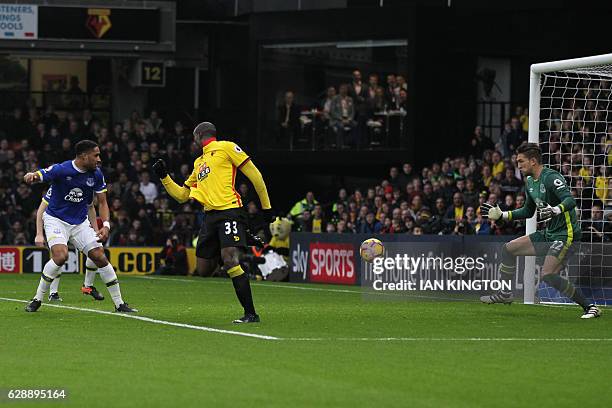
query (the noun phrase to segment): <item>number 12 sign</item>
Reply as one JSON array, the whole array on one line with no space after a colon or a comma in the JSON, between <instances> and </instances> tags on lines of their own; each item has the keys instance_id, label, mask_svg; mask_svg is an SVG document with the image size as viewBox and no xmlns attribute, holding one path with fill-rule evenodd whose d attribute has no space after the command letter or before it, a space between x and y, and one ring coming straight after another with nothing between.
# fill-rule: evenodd
<instances>
[{"instance_id":1,"label":"number 12 sign","mask_svg":"<svg viewBox=\"0 0 612 408\"><path fill-rule=\"evenodd\" d=\"M165 87L165 66L164 62L160 61L140 61L140 86L150 86Z\"/></svg>"}]
</instances>

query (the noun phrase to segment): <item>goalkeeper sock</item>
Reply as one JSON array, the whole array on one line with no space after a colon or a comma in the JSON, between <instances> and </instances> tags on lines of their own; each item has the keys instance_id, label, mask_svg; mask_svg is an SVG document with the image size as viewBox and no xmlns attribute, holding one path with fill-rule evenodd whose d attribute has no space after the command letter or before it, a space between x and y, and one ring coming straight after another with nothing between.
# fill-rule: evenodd
<instances>
[{"instance_id":1,"label":"goalkeeper sock","mask_svg":"<svg viewBox=\"0 0 612 408\"><path fill-rule=\"evenodd\" d=\"M557 290L563 295L566 296L586 310L589 303L582 293L580 289L576 288L570 281L562 277L558 274L548 274L543 276L543 281Z\"/></svg>"},{"instance_id":2,"label":"goalkeeper sock","mask_svg":"<svg viewBox=\"0 0 612 408\"><path fill-rule=\"evenodd\" d=\"M247 276L240 265L238 265L231 268L226 271L231 278L238 299L244 310L245 314L256 314L252 298L252 294L249 280Z\"/></svg>"},{"instance_id":3,"label":"goalkeeper sock","mask_svg":"<svg viewBox=\"0 0 612 408\"><path fill-rule=\"evenodd\" d=\"M50 260L45 264L37 290L35 297L36 300L43 301L46 293L49 289L51 282L60 274L60 270L61 266L57 265L52 259L48 259Z\"/></svg>"},{"instance_id":4,"label":"goalkeeper sock","mask_svg":"<svg viewBox=\"0 0 612 408\"><path fill-rule=\"evenodd\" d=\"M508 283L511 287L514 277L516 269L516 257L509 252L507 248L507 244L504 244L502 248L502 261L499 268L501 279L504 283ZM504 293L509 293L509 292L501 290Z\"/></svg>"},{"instance_id":5,"label":"goalkeeper sock","mask_svg":"<svg viewBox=\"0 0 612 408\"><path fill-rule=\"evenodd\" d=\"M102 280L106 285L108 290L115 305L117 307L124 303L121 294L120 288L116 274L113 266L109 262L105 267L97 269Z\"/></svg>"},{"instance_id":6,"label":"goalkeeper sock","mask_svg":"<svg viewBox=\"0 0 612 408\"><path fill-rule=\"evenodd\" d=\"M89 258L87 258L86 263L86 269L84 282L84 286L86 287L93 286L95 278L96 273L98 268L96 264Z\"/></svg>"},{"instance_id":7,"label":"goalkeeper sock","mask_svg":"<svg viewBox=\"0 0 612 408\"><path fill-rule=\"evenodd\" d=\"M52 293L58 293L59 283L60 283L61 273L56 276L50 284L49 292Z\"/></svg>"}]
</instances>

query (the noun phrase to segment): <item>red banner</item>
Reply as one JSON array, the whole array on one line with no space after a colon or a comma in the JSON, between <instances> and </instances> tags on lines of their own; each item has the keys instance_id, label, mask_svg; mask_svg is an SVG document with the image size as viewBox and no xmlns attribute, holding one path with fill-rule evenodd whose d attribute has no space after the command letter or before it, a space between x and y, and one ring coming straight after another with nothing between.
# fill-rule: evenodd
<instances>
[{"instance_id":1,"label":"red banner","mask_svg":"<svg viewBox=\"0 0 612 408\"><path fill-rule=\"evenodd\" d=\"M19 248L13 247L0 247L0 273L20 273L20 252Z\"/></svg>"},{"instance_id":2,"label":"red banner","mask_svg":"<svg viewBox=\"0 0 612 408\"><path fill-rule=\"evenodd\" d=\"M314 282L348 284L355 284L357 281L355 262L354 245L350 243L330 243L316 242L310 244L309 271L309 275L310 281Z\"/></svg>"}]
</instances>

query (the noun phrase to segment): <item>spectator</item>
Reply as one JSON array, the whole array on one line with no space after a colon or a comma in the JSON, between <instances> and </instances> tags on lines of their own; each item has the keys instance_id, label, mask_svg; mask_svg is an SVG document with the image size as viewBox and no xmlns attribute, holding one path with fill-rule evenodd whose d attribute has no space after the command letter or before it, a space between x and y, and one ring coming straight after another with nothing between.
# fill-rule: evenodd
<instances>
[{"instance_id":1,"label":"spectator","mask_svg":"<svg viewBox=\"0 0 612 408\"><path fill-rule=\"evenodd\" d=\"M319 202L316 200L312 191L307 191L305 198L297 202L292 208L290 212L291 217L299 219L304 212L305 211L312 211L315 205Z\"/></svg>"},{"instance_id":2,"label":"spectator","mask_svg":"<svg viewBox=\"0 0 612 408\"><path fill-rule=\"evenodd\" d=\"M311 232L318 233L322 232L326 230L326 221L325 221L322 208L320 204L315 204L312 212L311 223Z\"/></svg>"},{"instance_id":3,"label":"spectator","mask_svg":"<svg viewBox=\"0 0 612 408\"><path fill-rule=\"evenodd\" d=\"M162 126L163 120L158 116L158 112L156 110L152 110L150 113L149 117L145 121L145 130L147 134L152 135L159 132L160 127Z\"/></svg>"},{"instance_id":4,"label":"spectator","mask_svg":"<svg viewBox=\"0 0 612 408\"><path fill-rule=\"evenodd\" d=\"M527 141L527 133L523 129L521 124L519 118L513 117L510 123L510 132L506 136L506 146L507 152L514 152L518 146L522 143Z\"/></svg>"},{"instance_id":5,"label":"spectator","mask_svg":"<svg viewBox=\"0 0 612 408\"><path fill-rule=\"evenodd\" d=\"M175 141L176 145L176 149L180 152L185 152L189 149L192 144L192 140L193 138L191 134L185 131L183 123L177 120L174 125L174 132L170 139Z\"/></svg>"},{"instance_id":6,"label":"spectator","mask_svg":"<svg viewBox=\"0 0 612 408\"><path fill-rule=\"evenodd\" d=\"M469 177L466 181L466 185L465 190L462 191L464 201L466 205L476 208L478 204L479 191L476 189L476 185L473 178Z\"/></svg>"},{"instance_id":7,"label":"spectator","mask_svg":"<svg viewBox=\"0 0 612 408\"><path fill-rule=\"evenodd\" d=\"M326 96L321 103L320 107L323 112L323 120L328 123L331 117L331 111L333 102L336 96L336 90L334 86L327 87Z\"/></svg>"},{"instance_id":8,"label":"spectator","mask_svg":"<svg viewBox=\"0 0 612 408\"><path fill-rule=\"evenodd\" d=\"M396 76L392 74L388 74L390 75L387 75L387 86L385 91L387 100L387 104L390 106L395 106L397 97L396 90L398 89L397 86Z\"/></svg>"},{"instance_id":9,"label":"spectator","mask_svg":"<svg viewBox=\"0 0 612 408\"><path fill-rule=\"evenodd\" d=\"M593 204L591 211L591 215L590 219L583 222L582 225L583 236L582 241L589 242L607 242L610 240L610 236L606 233L606 223L603 218L603 211L601 203L598 202Z\"/></svg>"},{"instance_id":10,"label":"spectator","mask_svg":"<svg viewBox=\"0 0 612 408\"><path fill-rule=\"evenodd\" d=\"M160 273L166 275L187 275L189 271L188 268L187 254L186 247L180 241L179 237L176 234L166 240L166 243L160 254L160 258L165 261L159 272Z\"/></svg>"},{"instance_id":11,"label":"spectator","mask_svg":"<svg viewBox=\"0 0 612 408\"><path fill-rule=\"evenodd\" d=\"M489 187L493 179L493 176L491 171L491 167L488 165L483 165L482 170L480 184L484 186L485 187Z\"/></svg>"},{"instance_id":12,"label":"spectator","mask_svg":"<svg viewBox=\"0 0 612 408\"><path fill-rule=\"evenodd\" d=\"M501 156L500 152L496 151L492 153L492 174L491 172L492 177L496 177L498 175L502 175L505 170L505 165L503 161L501 160Z\"/></svg>"},{"instance_id":13,"label":"spectator","mask_svg":"<svg viewBox=\"0 0 612 408\"><path fill-rule=\"evenodd\" d=\"M494 150L494 145L490 138L484 134L481 126L476 126L473 133L470 144L470 153L474 153L473 154L475 158L481 158L485 150Z\"/></svg>"},{"instance_id":14,"label":"spectator","mask_svg":"<svg viewBox=\"0 0 612 408\"><path fill-rule=\"evenodd\" d=\"M304 210L301 215L301 216L295 224L296 226L296 230L299 232L312 232L312 226L311 211L309 210Z\"/></svg>"},{"instance_id":15,"label":"spectator","mask_svg":"<svg viewBox=\"0 0 612 408\"><path fill-rule=\"evenodd\" d=\"M600 201L605 202L608 196L608 187L609 181L607 177L606 165L601 165L603 166L599 166L597 178L596 176L594 184L595 190L594 189L595 195Z\"/></svg>"},{"instance_id":16,"label":"spectator","mask_svg":"<svg viewBox=\"0 0 612 408\"><path fill-rule=\"evenodd\" d=\"M404 182L404 178L400 176L399 169L396 167L392 167L390 168L389 177L389 183L395 188L401 189L405 189L406 187L407 182Z\"/></svg>"},{"instance_id":17,"label":"spectator","mask_svg":"<svg viewBox=\"0 0 612 408\"><path fill-rule=\"evenodd\" d=\"M336 226L336 232L340 234L341 233L348 233L352 232L347 228L347 224L346 221L342 220L339 220Z\"/></svg>"},{"instance_id":18,"label":"spectator","mask_svg":"<svg viewBox=\"0 0 612 408\"><path fill-rule=\"evenodd\" d=\"M355 69L352 74L352 81L349 87L348 93L354 102L355 108L355 113L356 127L355 134L357 139L355 143L359 146L362 140L364 140L363 136L365 133L365 128L368 115L368 97L369 95L367 86L362 81L361 71Z\"/></svg>"},{"instance_id":19,"label":"spectator","mask_svg":"<svg viewBox=\"0 0 612 408\"><path fill-rule=\"evenodd\" d=\"M501 183L501 191L511 193L515 194L522 188L523 184L520 180L515 177L514 168L505 168L505 176Z\"/></svg>"},{"instance_id":20,"label":"spectator","mask_svg":"<svg viewBox=\"0 0 612 408\"><path fill-rule=\"evenodd\" d=\"M333 101L331 109L331 116L330 123L336 135L336 147L339 148L347 147L354 142L354 134L357 123L355 120L355 108L353 100L348 94L348 86L345 84L339 86L339 93Z\"/></svg>"},{"instance_id":21,"label":"spectator","mask_svg":"<svg viewBox=\"0 0 612 408\"><path fill-rule=\"evenodd\" d=\"M450 206L448 208L445 215L444 220L445 225L452 229L458 222L464 218L465 212L465 206L463 200L463 195L459 192L453 193L453 204Z\"/></svg>"},{"instance_id":22,"label":"spectator","mask_svg":"<svg viewBox=\"0 0 612 408\"><path fill-rule=\"evenodd\" d=\"M290 144L298 134L300 129L300 124L299 120L300 114L300 110L294 102L294 93L291 91L287 91L284 96L284 101L278 108L278 115L279 137L278 142Z\"/></svg>"},{"instance_id":23,"label":"spectator","mask_svg":"<svg viewBox=\"0 0 612 408\"><path fill-rule=\"evenodd\" d=\"M155 199L157 198L158 194L158 190L156 185L150 181L150 174L145 171L140 174L140 182L139 191L141 192L145 199L146 204L152 204Z\"/></svg>"},{"instance_id":24,"label":"spectator","mask_svg":"<svg viewBox=\"0 0 612 408\"><path fill-rule=\"evenodd\" d=\"M375 219L375 216L373 212L368 212L366 215L365 220L358 225L358 232L361 233L370 233L368 234L378 233L381 231L382 227L381 223Z\"/></svg>"},{"instance_id":25,"label":"spectator","mask_svg":"<svg viewBox=\"0 0 612 408\"><path fill-rule=\"evenodd\" d=\"M373 73L368 76L367 96L368 100L370 100L375 99L378 95L377 91L380 88L384 100L384 89L382 89L379 85L379 77L377 74Z\"/></svg>"}]
</instances>

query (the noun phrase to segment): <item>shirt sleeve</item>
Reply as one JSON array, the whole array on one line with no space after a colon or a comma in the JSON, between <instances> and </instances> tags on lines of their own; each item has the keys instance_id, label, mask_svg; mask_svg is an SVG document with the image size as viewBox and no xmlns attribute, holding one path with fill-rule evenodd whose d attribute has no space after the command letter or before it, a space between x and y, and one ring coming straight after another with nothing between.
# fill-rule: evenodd
<instances>
[{"instance_id":1,"label":"shirt sleeve","mask_svg":"<svg viewBox=\"0 0 612 408\"><path fill-rule=\"evenodd\" d=\"M559 174L555 174L548 177L546 185L547 191L551 191L556 196L560 203L559 206L563 212L568 211L576 207L576 203L575 200L571 194L570 190L564 177Z\"/></svg>"},{"instance_id":2,"label":"shirt sleeve","mask_svg":"<svg viewBox=\"0 0 612 408\"><path fill-rule=\"evenodd\" d=\"M243 165L250 160L250 157L236 144L232 142L227 142L224 147L225 152L227 153L233 165L239 168Z\"/></svg>"},{"instance_id":3,"label":"shirt sleeve","mask_svg":"<svg viewBox=\"0 0 612 408\"><path fill-rule=\"evenodd\" d=\"M184 186L189 188L196 187L197 187L197 171L195 165L194 168L192 172L188 178L184 183Z\"/></svg>"},{"instance_id":4,"label":"shirt sleeve","mask_svg":"<svg viewBox=\"0 0 612 408\"><path fill-rule=\"evenodd\" d=\"M52 187L49 187L49 188L44 196L42 200L43 201L48 204L51 198L52 194Z\"/></svg>"},{"instance_id":5,"label":"shirt sleeve","mask_svg":"<svg viewBox=\"0 0 612 408\"><path fill-rule=\"evenodd\" d=\"M61 170L60 166L58 164L54 164L44 169L40 169L37 171L41 179L41 181L46 182L52 182L58 177Z\"/></svg>"},{"instance_id":6,"label":"shirt sleeve","mask_svg":"<svg viewBox=\"0 0 612 408\"><path fill-rule=\"evenodd\" d=\"M96 173L95 181L94 190L96 193L103 193L107 191L107 187L103 173L99 170L97 170Z\"/></svg>"},{"instance_id":7,"label":"shirt sleeve","mask_svg":"<svg viewBox=\"0 0 612 408\"><path fill-rule=\"evenodd\" d=\"M531 218L534 214L536 210L536 205L529 193L524 194L526 197L524 206L518 209L508 212L508 219L510 220L523 219L527 219Z\"/></svg>"}]
</instances>

